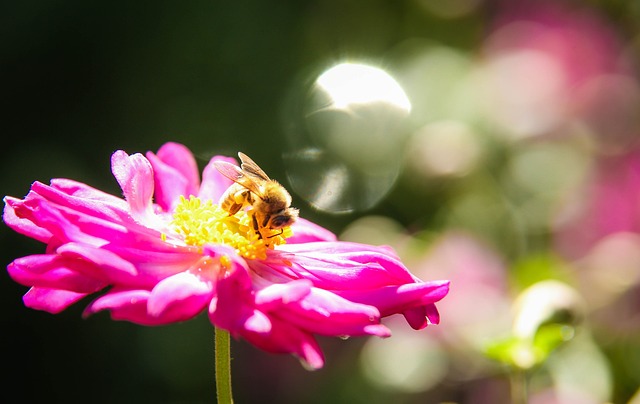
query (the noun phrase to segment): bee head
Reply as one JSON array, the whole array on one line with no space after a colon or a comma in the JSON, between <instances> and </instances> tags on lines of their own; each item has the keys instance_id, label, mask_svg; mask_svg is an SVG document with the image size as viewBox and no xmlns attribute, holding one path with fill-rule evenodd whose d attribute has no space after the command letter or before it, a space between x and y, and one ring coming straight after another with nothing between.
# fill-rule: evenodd
<instances>
[{"instance_id":1,"label":"bee head","mask_svg":"<svg viewBox=\"0 0 640 404\"><path fill-rule=\"evenodd\" d=\"M280 229L292 225L298 217L298 210L294 208L287 208L277 213L271 217L270 228L275 229Z\"/></svg>"}]
</instances>

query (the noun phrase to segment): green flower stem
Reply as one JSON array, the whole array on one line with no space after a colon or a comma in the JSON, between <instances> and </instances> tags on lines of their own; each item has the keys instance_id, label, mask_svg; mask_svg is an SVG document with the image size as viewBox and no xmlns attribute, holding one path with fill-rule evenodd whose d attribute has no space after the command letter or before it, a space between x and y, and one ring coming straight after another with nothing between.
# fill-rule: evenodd
<instances>
[{"instance_id":1,"label":"green flower stem","mask_svg":"<svg viewBox=\"0 0 640 404\"><path fill-rule=\"evenodd\" d=\"M512 369L510 375L511 397L511 403L516 404L528 404L528 381L527 372L522 369Z\"/></svg>"},{"instance_id":2,"label":"green flower stem","mask_svg":"<svg viewBox=\"0 0 640 404\"><path fill-rule=\"evenodd\" d=\"M216 327L215 330L215 375L216 381L217 403L220 404L233 404L231 381L230 354L230 336L228 332Z\"/></svg>"}]
</instances>

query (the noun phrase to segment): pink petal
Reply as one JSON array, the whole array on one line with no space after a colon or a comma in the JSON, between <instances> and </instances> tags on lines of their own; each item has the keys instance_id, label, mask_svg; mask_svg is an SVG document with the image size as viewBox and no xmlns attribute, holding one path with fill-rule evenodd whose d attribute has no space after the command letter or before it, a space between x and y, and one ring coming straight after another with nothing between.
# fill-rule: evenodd
<instances>
[{"instance_id":1,"label":"pink petal","mask_svg":"<svg viewBox=\"0 0 640 404\"><path fill-rule=\"evenodd\" d=\"M337 239L336 235L328 230L310 221L303 218L298 218L292 227L293 236L287 239L287 243L296 244L320 241L336 241Z\"/></svg>"},{"instance_id":2,"label":"pink petal","mask_svg":"<svg viewBox=\"0 0 640 404\"><path fill-rule=\"evenodd\" d=\"M116 209L120 214L124 213L128 211L128 204L120 197L115 196L102 191L83 183L68 179L60 178L55 178L50 181L50 187L73 198L79 201L89 201L99 203L103 206L109 206Z\"/></svg>"},{"instance_id":3,"label":"pink petal","mask_svg":"<svg viewBox=\"0 0 640 404\"><path fill-rule=\"evenodd\" d=\"M111 222L120 222L127 221L132 222L129 207L124 200L112 197L108 198L103 194L95 190L91 191L91 187L86 187L79 191L76 186L72 189L61 189L59 185L71 185L68 180L64 181L55 178L52 182L53 186L48 186L39 182L34 182L29 193L25 199L24 205L31 206L36 201L40 201L45 202L56 209L68 211ZM78 193L86 194L86 197L78 196Z\"/></svg>"},{"instance_id":4,"label":"pink petal","mask_svg":"<svg viewBox=\"0 0 640 404\"><path fill-rule=\"evenodd\" d=\"M90 267L88 263L75 260L66 259L55 255L33 255L20 258L11 263L7 268L9 275L18 283L28 286L35 286L41 288L65 290L71 292L86 294L92 293L100 290L107 286L107 283L94 278L89 277L76 270L83 266Z\"/></svg>"},{"instance_id":5,"label":"pink petal","mask_svg":"<svg viewBox=\"0 0 640 404\"><path fill-rule=\"evenodd\" d=\"M440 315L437 308L435 304L430 304L425 307L426 315L426 316L430 323L436 325L440 323Z\"/></svg>"},{"instance_id":6,"label":"pink petal","mask_svg":"<svg viewBox=\"0 0 640 404\"><path fill-rule=\"evenodd\" d=\"M154 200L163 211L169 212L174 210L175 206L179 201L181 196L188 196L194 194L189 192L191 185L183 174L175 168L165 163L153 153L149 152L146 155L153 168L156 185L155 188Z\"/></svg>"},{"instance_id":7,"label":"pink petal","mask_svg":"<svg viewBox=\"0 0 640 404\"><path fill-rule=\"evenodd\" d=\"M243 329L245 322L254 315L254 298L251 284L251 280L246 269L243 265L243 261L234 260L231 268L227 269L224 277L218 279L215 286L216 292L216 296L213 300L209 308L209 317L211 322L215 325L229 331L233 335L237 335L239 331Z\"/></svg>"},{"instance_id":8,"label":"pink petal","mask_svg":"<svg viewBox=\"0 0 640 404\"><path fill-rule=\"evenodd\" d=\"M112 320L127 321L142 325L149 325L147 326L169 324L175 321L171 318L167 317L154 317L149 315L147 311L147 303L151 292L144 290L121 290L115 289L100 297L91 303L85 310L83 314L84 318L100 311L106 310L110 311Z\"/></svg>"},{"instance_id":9,"label":"pink petal","mask_svg":"<svg viewBox=\"0 0 640 404\"><path fill-rule=\"evenodd\" d=\"M50 232L43 228L34 224L31 220L23 218L17 216L15 212L14 206L22 204L22 201L12 197L6 196L4 199L5 205L3 213L3 220L10 228L19 233L44 243L47 243L52 236Z\"/></svg>"},{"instance_id":10,"label":"pink petal","mask_svg":"<svg viewBox=\"0 0 640 404\"><path fill-rule=\"evenodd\" d=\"M337 242L316 242L301 244L287 244L270 253L266 262L249 262L255 272L268 279L295 279L299 278L311 280L315 287L331 290L356 289L370 290L374 288L415 282L415 278L398 259L378 248L357 244Z\"/></svg>"},{"instance_id":11,"label":"pink petal","mask_svg":"<svg viewBox=\"0 0 640 404\"><path fill-rule=\"evenodd\" d=\"M181 321L194 317L202 311L209 303L213 294L213 291L211 283L204 281L194 274L187 272L183 272L164 279L157 284L153 289L149 298L147 306L149 315L156 317L168 316L172 318L177 318Z\"/></svg>"},{"instance_id":12,"label":"pink petal","mask_svg":"<svg viewBox=\"0 0 640 404\"><path fill-rule=\"evenodd\" d=\"M129 216L121 218L116 209L108 214L110 207L103 204L80 203L74 198L57 194L58 191L42 185L38 190L53 197L58 203L51 203L50 199L45 199L32 192L26 201L16 205L16 214L45 229L61 243L70 241L79 242L88 246L101 247L108 243L114 252L120 247L125 247L129 252L142 251L164 251L177 253L191 249L175 247L163 241L160 231L151 229L133 221Z\"/></svg>"},{"instance_id":13,"label":"pink petal","mask_svg":"<svg viewBox=\"0 0 640 404\"><path fill-rule=\"evenodd\" d=\"M191 151L184 145L174 142L167 142L161 146L157 153L158 158L163 161L166 165L172 167L180 173L187 181L187 187L182 195L187 196L192 195L196 195L200 184L200 176L197 163ZM159 182L163 182L161 178Z\"/></svg>"},{"instance_id":14,"label":"pink petal","mask_svg":"<svg viewBox=\"0 0 640 404\"><path fill-rule=\"evenodd\" d=\"M112 171L122 190L125 198L129 205L132 216L141 221L152 214L152 199L154 191L153 170L148 160L142 155L138 153L129 156L125 152L120 150L113 153L111 161L112 167Z\"/></svg>"},{"instance_id":15,"label":"pink petal","mask_svg":"<svg viewBox=\"0 0 640 404\"><path fill-rule=\"evenodd\" d=\"M197 163L191 152L184 145L172 142L164 144L156 154L147 151L146 155L152 166L154 171L154 179L156 184L155 193L155 202L165 211L172 211L179 201L181 196L189 197L191 195L196 195L200 184L200 178Z\"/></svg>"},{"instance_id":16,"label":"pink petal","mask_svg":"<svg viewBox=\"0 0 640 404\"><path fill-rule=\"evenodd\" d=\"M210 200L217 204L222 195L227 189L234 182L224 176L215 168L214 163L217 161L225 161L230 163L237 164L236 160L230 157L214 156L204 169L202 183L198 195L202 200Z\"/></svg>"},{"instance_id":17,"label":"pink petal","mask_svg":"<svg viewBox=\"0 0 640 404\"><path fill-rule=\"evenodd\" d=\"M426 311L424 307L417 307L412 309L402 312L407 322L413 329L418 330L422 329L428 326L430 322L428 320Z\"/></svg>"},{"instance_id":18,"label":"pink petal","mask_svg":"<svg viewBox=\"0 0 640 404\"><path fill-rule=\"evenodd\" d=\"M255 304L260 306L264 310L274 309L286 304L293 302L298 302L305 297L311 292L311 283L306 280L299 280L281 284L273 284L259 291L255 297Z\"/></svg>"},{"instance_id":19,"label":"pink petal","mask_svg":"<svg viewBox=\"0 0 640 404\"><path fill-rule=\"evenodd\" d=\"M310 333L304 331L284 321L276 320L272 320L272 326L268 332L260 333L245 331L240 335L249 342L266 351L276 353L287 353L296 355L308 368L313 370L321 368L324 364L324 357L320 348L317 342Z\"/></svg>"},{"instance_id":20,"label":"pink petal","mask_svg":"<svg viewBox=\"0 0 640 404\"><path fill-rule=\"evenodd\" d=\"M440 300L446 296L449 291L449 281L433 281L429 282L423 282L406 284L397 286L389 286L381 288L369 290L339 291L336 293L352 301L371 305L377 307L383 317L402 312L411 309L432 304Z\"/></svg>"},{"instance_id":21,"label":"pink petal","mask_svg":"<svg viewBox=\"0 0 640 404\"><path fill-rule=\"evenodd\" d=\"M131 262L124 259L119 255L108 250L85 245L78 243L69 242L58 248L56 252L62 256L71 258L81 262L91 262L96 267L100 269L100 274L103 279L109 279L114 282L129 280L138 274L138 270Z\"/></svg>"},{"instance_id":22,"label":"pink petal","mask_svg":"<svg viewBox=\"0 0 640 404\"><path fill-rule=\"evenodd\" d=\"M339 242L319 242L299 244L286 244L278 247L278 251L286 252L295 254L294 264L290 269L302 278L317 277L314 281L314 285L326 289L366 289L393 284L413 283L417 280L406 268L392 250L386 247L377 247L356 243ZM286 270L280 266L279 269Z\"/></svg>"},{"instance_id":23,"label":"pink petal","mask_svg":"<svg viewBox=\"0 0 640 404\"><path fill-rule=\"evenodd\" d=\"M241 331L236 331L236 333L240 333L247 332L259 334L266 334L272 331L272 323L268 316L258 310L254 310L251 314L245 318L242 329Z\"/></svg>"},{"instance_id":24,"label":"pink petal","mask_svg":"<svg viewBox=\"0 0 640 404\"><path fill-rule=\"evenodd\" d=\"M74 211L67 207L53 205L45 199L30 199L16 209L16 214L30 220L35 224L49 231L55 239L62 243L70 241L81 242L89 245L98 246L105 245L110 240L120 241L127 236L127 228L120 224L99 218L94 215Z\"/></svg>"},{"instance_id":25,"label":"pink petal","mask_svg":"<svg viewBox=\"0 0 640 404\"><path fill-rule=\"evenodd\" d=\"M45 311L53 314L57 314L61 312L71 305L77 302L88 295L84 293L79 293L63 290L32 287L23 297L23 301L25 306L33 309Z\"/></svg>"},{"instance_id":26,"label":"pink petal","mask_svg":"<svg viewBox=\"0 0 640 404\"><path fill-rule=\"evenodd\" d=\"M390 336L390 331L384 326L379 324L380 316L378 309L372 306L352 302L325 290L313 288L310 294L300 301L285 304L272 310L271 315L284 320L300 328L317 334L331 336L342 336L375 335L383 337Z\"/></svg>"}]
</instances>

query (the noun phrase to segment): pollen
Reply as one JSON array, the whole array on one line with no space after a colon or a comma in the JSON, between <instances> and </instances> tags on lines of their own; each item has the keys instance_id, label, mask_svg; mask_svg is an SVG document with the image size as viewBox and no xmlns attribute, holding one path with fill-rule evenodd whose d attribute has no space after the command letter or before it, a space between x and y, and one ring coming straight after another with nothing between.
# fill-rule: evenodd
<instances>
[{"instance_id":1,"label":"pollen","mask_svg":"<svg viewBox=\"0 0 640 404\"><path fill-rule=\"evenodd\" d=\"M231 267L231 259L226 255L222 255L224 256L221 256L219 261L223 268L228 269Z\"/></svg>"},{"instance_id":2,"label":"pollen","mask_svg":"<svg viewBox=\"0 0 640 404\"><path fill-rule=\"evenodd\" d=\"M171 226L176 233L181 236L187 245L200 246L210 243L225 244L235 249L238 254L247 259L266 259L268 249L272 249L277 245L285 244L287 238L293 234L289 226L280 230L261 229L262 234L258 234L253 228L252 223L251 211L240 210L235 215L231 215L220 207L209 200L203 201L193 195L188 198L182 197L174 212Z\"/></svg>"}]
</instances>

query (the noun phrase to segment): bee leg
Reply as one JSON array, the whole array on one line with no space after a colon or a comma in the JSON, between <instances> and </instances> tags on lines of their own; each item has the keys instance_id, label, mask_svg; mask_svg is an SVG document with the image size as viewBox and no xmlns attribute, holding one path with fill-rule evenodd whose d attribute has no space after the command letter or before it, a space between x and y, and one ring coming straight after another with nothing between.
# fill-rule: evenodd
<instances>
[{"instance_id":1,"label":"bee leg","mask_svg":"<svg viewBox=\"0 0 640 404\"><path fill-rule=\"evenodd\" d=\"M245 200L249 200L250 194L243 190L233 193L231 200L233 201L229 207L228 210L230 216L234 215L245 205Z\"/></svg>"},{"instance_id":2,"label":"bee leg","mask_svg":"<svg viewBox=\"0 0 640 404\"><path fill-rule=\"evenodd\" d=\"M262 235L260 231L258 223L254 212L251 214L254 230L256 234L257 234L259 239L262 239Z\"/></svg>"},{"instance_id":3,"label":"bee leg","mask_svg":"<svg viewBox=\"0 0 640 404\"><path fill-rule=\"evenodd\" d=\"M241 209L242 205L243 204L237 204L235 203L231 205L228 210L229 216L233 216L234 215Z\"/></svg>"},{"instance_id":4,"label":"bee leg","mask_svg":"<svg viewBox=\"0 0 640 404\"><path fill-rule=\"evenodd\" d=\"M268 237L268 238L272 238L283 234L284 230L282 229L280 229L280 232L276 234L274 234Z\"/></svg>"}]
</instances>

